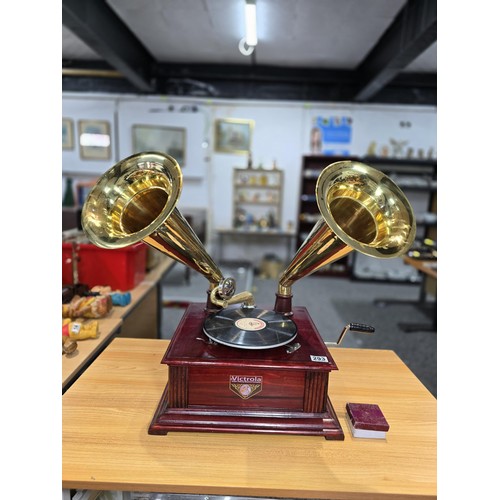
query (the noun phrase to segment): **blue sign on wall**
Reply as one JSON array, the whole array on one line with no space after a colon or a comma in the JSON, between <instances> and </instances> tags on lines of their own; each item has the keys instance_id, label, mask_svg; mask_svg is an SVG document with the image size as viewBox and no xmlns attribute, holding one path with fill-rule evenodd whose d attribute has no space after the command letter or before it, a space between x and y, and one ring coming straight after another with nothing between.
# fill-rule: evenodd
<instances>
[{"instance_id":1,"label":"blue sign on wall","mask_svg":"<svg viewBox=\"0 0 500 500\"><path fill-rule=\"evenodd\" d=\"M316 124L321 131L322 135L323 143L350 143L352 136L352 121L351 117L341 116L326 118L318 116Z\"/></svg>"}]
</instances>

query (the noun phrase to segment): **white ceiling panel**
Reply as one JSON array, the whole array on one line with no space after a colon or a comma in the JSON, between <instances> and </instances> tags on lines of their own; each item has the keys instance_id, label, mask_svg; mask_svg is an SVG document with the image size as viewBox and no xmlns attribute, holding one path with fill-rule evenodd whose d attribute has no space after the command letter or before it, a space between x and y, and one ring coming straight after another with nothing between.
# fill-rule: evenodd
<instances>
[{"instance_id":1,"label":"white ceiling panel","mask_svg":"<svg viewBox=\"0 0 500 500\"><path fill-rule=\"evenodd\" d=\"M256 63L267 65L351 69L361 62L390 24L404 4L405 0L257 0L258 32L259 41L256 51ZM158 62L246 64L250 59L238 52L238 42L244 35L244 0L152 0L144 3L133 0L106 0L110 6L154 57ZM62 35L62 56L67 59L101 59L98 55L63 26ZM435 43L407 68L424 72L436 71L436 45Z\"/></svg>"},{"instance_id":2,"label":"white ceiling panel","mask_svg":"<svg viewBox=\"0 0 500 500\"><path fill-rule=\"evenodd\" d=\"M89 8L75 0L63 0L63 15L75 32L63 25L62 34L62 61L100 61L116 68L145 90L149 87L147 73L154 66L168 70L168 64L191 65L227 65L256 68L280 67L290 69L338 70L350 73L349 79L364 78L360 85L365 87L365 93L372 95L389 82L399 72L433 75L437 72L437 45L431 25L425 25L428 31L416 34L418 38L412 39L414 30L419 32L421 19L427 23L436 22L432 15L436 8L435 0L256 0L258 44L252 56L241 55L237 45L244 36L244 0L105 0L104 4L90 3ZM381 61L390 52L393 58ZM404 9L405 17L397 16ZM139 41L142 47L138 46L133 36ZM408 20L408 14L417 17ZM373 58L374 47L377 51Z\"/></svg>"}]
</instances>

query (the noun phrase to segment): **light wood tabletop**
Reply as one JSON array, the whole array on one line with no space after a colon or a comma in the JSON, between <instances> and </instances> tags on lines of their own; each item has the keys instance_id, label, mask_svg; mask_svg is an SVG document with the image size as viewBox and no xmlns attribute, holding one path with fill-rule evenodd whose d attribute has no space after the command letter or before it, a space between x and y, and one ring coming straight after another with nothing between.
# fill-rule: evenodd
<instances>
[{"instance_id":1,"label":"light wood tabletop","mask_svg":"<svg viewBox=\"0 0 500 500\"><path fill-rule=\"evenodd\" d=\"M106 317L98 319L99 325L99 336L95 339L86 339L78 342L78 347L76 351L70 355L66 355L62 356L62 390L65 391L69 386L92 361L114 336L121 330L127 317L142 304L140 303L148 293L157 286L163 275L173 266L174 262L170 257L163 257L155 267L147 273L144 280L136 287L130 291L131 295L131 300L129 304L125 306L114 306ZM141 317L141 322L145 323L145 319ZM155 327L149 329L154 333ZM154 301L158 300L155 294ZM146 315L150 311L146 311Z\"/></svg>"},{"instance_id":2,"label":"light wood tabletop","mask_svg":"<svg viewBox=\"0 0 500 500\"><path fill-rule=\"evenodd\" d=\"M167 380L168 368L161 360L168 346L168 340L115 338L103 352L62 397L62 489L83 488L94 490L134 491L218 495L305 498L364 499L368 500L403 498L419 499L436 498L436 400L393 351L339 348L329 349L339 369L330 373L329 395L345 434L345 441L327 440L321 437L307 436L182 432L171 432L163 436L148 434L148 428ZM385 439L353 439L348 428L345 406L347 402L378 403L391 426Z\"/></svg>"},{"instance_id":3,"label":"light wood tabletop","mask_svg":"<svg viewBox=\"0 0 500 500\"><path fill-rule=\"evenodd\" d=\"M62 387L64 391L87 365L106 345L112 336L116 334L122 322L121 318L104 318L98 320L99 324L99 336L94 339L86 339L77 342L78 346L76 351L71 354L62 356L62 361L61 365L62 371Z\"/></svg>"}]
</instances>

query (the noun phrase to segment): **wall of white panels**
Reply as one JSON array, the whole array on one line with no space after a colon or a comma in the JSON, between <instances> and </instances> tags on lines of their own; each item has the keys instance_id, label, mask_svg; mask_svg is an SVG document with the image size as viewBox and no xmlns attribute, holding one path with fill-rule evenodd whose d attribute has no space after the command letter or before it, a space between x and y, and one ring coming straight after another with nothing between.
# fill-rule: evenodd
<instances>
[{"instance_id":1,"label":"wall of white panels","mask_svg":"<svg viewBox=\"0 0 500 500\"><path fill-rule=\"evenodd\" d=\"M275 163L284 171L282 218L284 225L296 223L300 188L302 155L311 154L311 130L319 123L325 123L320 153L348 154L362 156L371 153L393 157L436 157L436 107L418 106L227 100L155 96L113 95L99 95L75 93L63 93L62 116L71 120L73 131L73 147L62 151L63 190L66 176L73 176L75 184L93 180L118 161L134 153L133 130L134 124L185 130L184 175L183 189L178 207L184 215L201 210L206 211L207 243L209 250L215 251L217 228L229 228L232 222L232 168L246 166L248 155L238 152L232 153L215 151L214 122L218 119L251 120L254 125L251 137L251 148L254 166L269 168ZM80 120L108 121L111 138L108 159L85 158L79 144L78 124ZM273 253L284 259L287 252L285 241L274 240L265 245L236 245L226 251L235 258L257 261L266 253ZM338 123L344 130L336 129Z\"/></svg>"}]
</instances>

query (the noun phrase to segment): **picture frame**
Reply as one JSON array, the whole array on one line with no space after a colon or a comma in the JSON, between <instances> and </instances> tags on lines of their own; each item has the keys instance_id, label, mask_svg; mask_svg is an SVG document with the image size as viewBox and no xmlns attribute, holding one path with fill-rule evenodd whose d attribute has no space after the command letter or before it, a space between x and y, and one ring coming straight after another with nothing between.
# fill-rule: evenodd
<instances>
[{"instance_id":1,"label":"picture frame","mask_svg":"<svg viewBox=\"0 0 500 500\"><path fill-rule=\"evenodd\" d=\"M149 151L155 151L165 153L171 156L177 161L181 168L186 167L186 129L181 127L173 127L152 125L134 124L132 128L133 153L139 153Z\"/></svg>"},{"instance_id":2,"label":"picture frame","mask_svg":"<svg viewBox=\"0 0 500 500\"><path fill-rule=\"evenodd\" d=\"M215 138L214 147L215 151L220 152L242 154L248 154L251 149L251 143L254 126L254 120L234 119L217 119L215 122Z\"/></svg>"},{"instance_id":3,"label":"picture frame","mask_svg":"<svg viewBox=\"0 0 500 500\"><path fill-rule=\"evenodd\" d=\"M62 150L72 150L74 147L74 143L73 120L69 118L64 118L63 116L62 121Z\"/></svg>"},{"instance_id":4,"label":"picture frame","mask_svg":"<svg viewBox=\"0 0 500 500\"><path fill-rule=\"evenodd\" d=\"M111 141L110 122L102 120L79 120L78 124L78 128L80 155L81 159L92 160L109 160L111 157Z\"/></svg>"}]
</instances>

